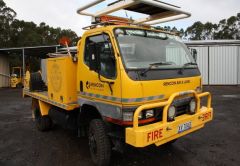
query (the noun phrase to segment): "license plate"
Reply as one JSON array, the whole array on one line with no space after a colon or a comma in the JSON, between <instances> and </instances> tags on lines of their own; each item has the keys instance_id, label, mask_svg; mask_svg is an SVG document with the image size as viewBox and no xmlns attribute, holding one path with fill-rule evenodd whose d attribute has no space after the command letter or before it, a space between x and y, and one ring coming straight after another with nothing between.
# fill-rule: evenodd
<instances>
[{"instance_id":1,"label":"license plate","mask_svg":"<svg viewBox=\"0 0 240 166\"><path fill-rule=\"evenodd\" d=\"M187 122L178 126L178 133L181 133L187 130L191 129L192 123L191 122Z\"/></svg>"}]
</instances>

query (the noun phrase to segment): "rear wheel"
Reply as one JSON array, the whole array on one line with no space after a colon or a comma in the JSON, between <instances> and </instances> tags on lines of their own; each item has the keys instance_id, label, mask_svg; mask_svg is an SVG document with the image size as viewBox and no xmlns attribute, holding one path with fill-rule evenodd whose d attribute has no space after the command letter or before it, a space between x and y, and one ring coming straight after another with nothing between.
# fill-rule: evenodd
<instances>
[{"instance_id":1,"label":"rear wheel","mask_svg":"<svg viewBox=\"0 0 240 166\"><path fill-rule=\"evenodd\" d=\"M90 153L93 161L95 165L100 166L105 166L109 165L111 156L111 144L110 139L107 135L107 134L104 122L102 120L98 119L93 119L90 123L89 129L89 133L88 137L89 141Z\"/></svg>"},{"instance_id":2,"label":"rear wheel","mask_svg":"<svg viewBox=\"0 0 240 166\"><path fill-rule=\"evenodd\" d=\"M34 113L35 117L35 121L37 129L40 131L47 131L51 129L52 127L52 122L51 118L47 115L43 116L41 115L40 110L36 109Z\"/></svg>"}]
</instances>

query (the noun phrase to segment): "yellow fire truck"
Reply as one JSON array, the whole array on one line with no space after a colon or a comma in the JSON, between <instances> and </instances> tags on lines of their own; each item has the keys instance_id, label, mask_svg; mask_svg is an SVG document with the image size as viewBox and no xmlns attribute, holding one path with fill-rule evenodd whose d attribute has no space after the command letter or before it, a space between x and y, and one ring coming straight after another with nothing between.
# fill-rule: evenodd
<instances>
[{"instance_id":1,"label":"yellow fire truck","mask_svg":"<svg viewBox=\"0 0 240 166\"><path fill-rule=\"evenodd\" d=\"M191 15L175 6L155 0L130 0L118 1L95 13L88 13L87 9L100 3L105 0L97 0L78 9L77 13L93 17L92 25L84 28L86 30L77 46L77 53L73 55L69 50L67 54L56 53L46 60L44 71L31 74L29 88L25 87L23 92L25 96L32 96L32 109L37 128L42 131L51 129L53 122L61 125L65 128L76 130L79 136L88 136L90 152L94 164L101 166L109 164L112 150L121 150L125 143L138 148L154 144L158 146L172 143L177 139L200 129L213 118L213 110L211 106L211 96L209 92L202 92L202 82L201 75L195 60L188 49L181 41L176 34L159 30L151 26L163 22L189 17ZM148 16L146 18L130 19L109 15L119 9L141 13ZM200 101L204 96L207 100L206 104Z\"/></svg>"}]
</instances>

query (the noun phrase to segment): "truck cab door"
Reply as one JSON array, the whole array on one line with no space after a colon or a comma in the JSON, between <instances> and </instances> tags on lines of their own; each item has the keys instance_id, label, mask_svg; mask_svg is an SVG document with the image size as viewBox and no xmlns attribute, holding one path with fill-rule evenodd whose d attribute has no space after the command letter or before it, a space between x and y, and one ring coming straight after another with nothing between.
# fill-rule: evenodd
<instances>
[{"instance_id":1,"label":"truck cab door","mask_svg":"<svg viewBox=\"0 0 240 166\"><path fill-rule=\"evenodd\" d=\"M80 98L89 99L93 101L102 102L110 104L121 104L121 86L119 64L117 58L119 58L116 53L115 47L113 42L111 39L110 34L106 33L97 33L95 34L87 35L82 38L79 58L78 75L79 93Z\"/></svg>"}]
</instances>

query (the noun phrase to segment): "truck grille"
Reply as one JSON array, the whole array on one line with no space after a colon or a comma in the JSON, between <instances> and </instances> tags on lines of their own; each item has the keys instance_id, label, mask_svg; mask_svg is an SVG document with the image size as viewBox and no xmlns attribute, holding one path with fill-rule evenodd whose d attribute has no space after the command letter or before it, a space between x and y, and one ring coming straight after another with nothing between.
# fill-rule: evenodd
<instances>
[{"instance_id":1,"label":"truck grille","mask_svg":"<svg viewBox=\"0 0 240 166\"><path fill-rule=\"evenodd\" d=\"M176 117L187 113L189 109L189 105L190 101L194 98L190 97L185 97L187 98L178 99L173 102L173 104L176 108ZM156 108L155 111L155 118L159 121L161 121L162 120L163 108Z\"/></svg>"},{"instance_id":2,"label":"truck grille","mask_svg":"<svg viewBox=\"0 0 240 166\"><path fill-rule=\"evenodd\" d=\"M176 116L180 116L181 115L186 114L189 108L189 104L184 104L186 105L177 106L176 109Z\"/></svg>"},{"instance_id":3,"label":"truck grille","mask_svg":"<svg viewBox=\"0 0 240 166\"><path fill-rule=\"evenodd\" d=\"M176 108L176 116L180 116L181 115L186 114L189 109L189 104L192 99L192 97L188 97L186 98L178 99L173 102L173 104Z\"/></svg>"}]
</instances>

